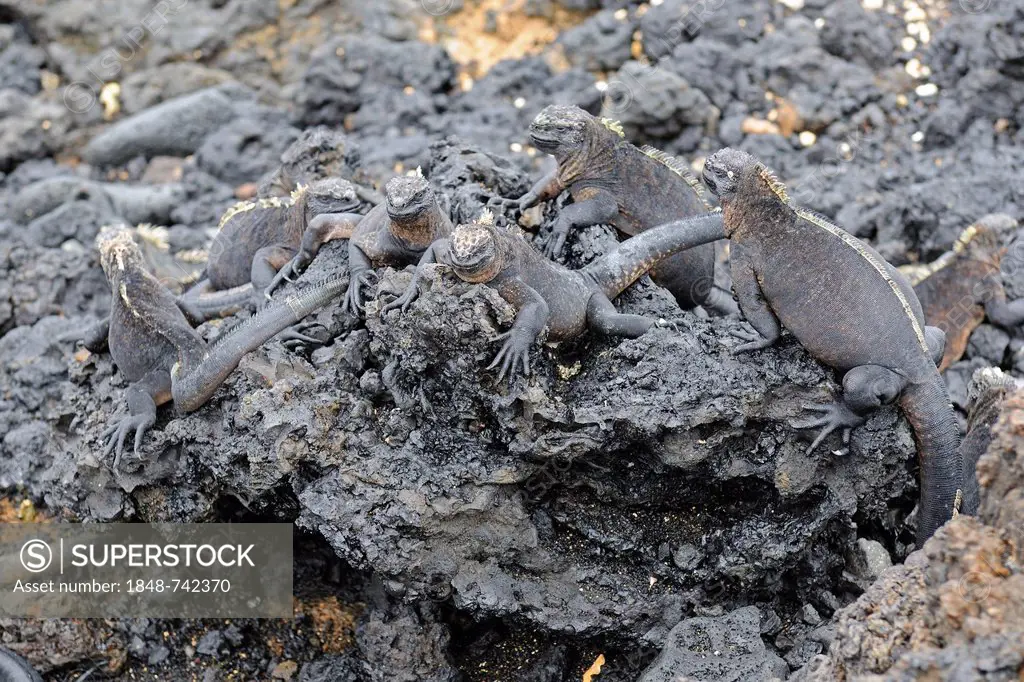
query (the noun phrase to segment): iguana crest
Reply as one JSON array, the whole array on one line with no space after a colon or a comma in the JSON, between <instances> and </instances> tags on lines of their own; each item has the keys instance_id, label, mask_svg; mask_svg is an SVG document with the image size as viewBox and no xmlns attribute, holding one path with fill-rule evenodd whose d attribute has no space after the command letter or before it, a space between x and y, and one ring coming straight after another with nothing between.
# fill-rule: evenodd
<instances>
[{"instance_id":1,"label":"iguana crest","mask_svg":"<svg viewBox=\"0 0 1024 682\"><path fill-rule=\"evenodd\" d=\"M702 184L688 166L683 162L671 155L648 145L644 145L639 148L642 153L660 163L679 176L691 187L702 201L707 205L705 189Z\"/></svg>"},{"instance_id":2,"label":"iguana crest","mask_svg":"<svg viewBox=\"0 0 1024 682\"><path fill-rule=\"evenodd\" d=\"M291 196L285 199L275 197L239 202L230 207L222 216L218 224L218 230L222 229L230 220L239 214L247 212L258 208L280 208L293 206L297 197L301 197L307 187L300 185L297 189L293 191Z\"/></svg>"},{"instance_id":3,"label":"iguana crest","mask_svg":"<svg viewBox=\"0 0 1024 682\"><path fill-rule=\"evenodd\" d=\"M598 119L605 128L623 138L625 137L624 129L619 121L608 118L602 117Z\"/></svg>"},{"instance_id":4,"label":"iguana crest","mask_svg":"<svg viewBox=\"0 0 1024 682\"><path fill-rule=\"evenodd\" d=\"M765 166L760 165L757 172L759 176L767 186L783 203L788 204L789 200L788 194L785 186L772 171Z\"/></svg>"},{"instance_id":5,"label":"iguana crest","mask_svg":"<svg viewBox=\"0 0 1024 682\"><path fill-rule=\"evenodd\" d=\"M494 225L495 217L493 213L488 209L484 208L481 213L479 217L476 221L476 223L484 225Z\"/></svg>"},{"instance_id":6,"label":"iguana crest","mask_svg":"<svg viewBox=\"0 0 1024 682\"><path fill-rule=\"evenodd\" d=\"M290 194L289 198L292 204L293 204L299 201L305 193L309 186L308 184L304 185L300 183L297 183L295 188Z\"/></svg>"},{"instance_id":7,"label":"iguana crest","mask_svg":"<svg viewBox=\"0 0 1024 682\"><path fill-rule=\"evenodd\" d=\"M136 231L142 240L154 246L162 251L169 251L168 232L167 228L153 225L149 223L141 223L136 226Z\"/></svg>"}]
</instances>

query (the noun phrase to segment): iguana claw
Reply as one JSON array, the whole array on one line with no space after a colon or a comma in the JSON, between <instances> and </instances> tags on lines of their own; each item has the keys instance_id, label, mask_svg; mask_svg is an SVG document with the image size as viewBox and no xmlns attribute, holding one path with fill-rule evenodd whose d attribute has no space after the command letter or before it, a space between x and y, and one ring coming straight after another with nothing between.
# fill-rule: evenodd
<instances>
[{"instance_id":1,"label":"iguana claw","mask_svg":"<svg viewBox=\"0 0 1024 682\"><path fill-rule=\"evenodd\" d=\"M846 454L852 428L864 424L864 418L854 412L842 402L833 402L835 403L803 405L804 409L822 413L820 417L814 417L803 420L794 420L789 423L793 428L802 429L822 427L822 429L806 451L809 455L829 434L838 429L842 429L842 435L843 449L836 454Z\"/></svg>"},{"instance_id":2,"label":"iguana claw","mask_svg":"<svg viewBox=\"0 0 1024 682\"><path fill-rule=\"evenodd\" d=\"M124 417L107 427L103 434L105 440L104 455L114 454L113 470L117 472L124 450L125 442L129 434L134 430L134 453L137 458L141 458L139 451L144 435L155 422L154 415L138 414L136 415L128 415Z\"/></svg>"},{"instance_id":3,"label":"iguana claw","mask_svg":"<svg viewBox=\"0 0 1024 682\"><path fill-rule=\"evenodd\" d=\"M501 367L498 377L500 383L508 373L510 382L517 371L517 368L521 366L523 375L527 377L530 373L529 354L531 342L513 329L498 336L495 341L505 340L501 349L487 368L488 370L495 369L500 363Z\"/></svg>"}]
</instances>

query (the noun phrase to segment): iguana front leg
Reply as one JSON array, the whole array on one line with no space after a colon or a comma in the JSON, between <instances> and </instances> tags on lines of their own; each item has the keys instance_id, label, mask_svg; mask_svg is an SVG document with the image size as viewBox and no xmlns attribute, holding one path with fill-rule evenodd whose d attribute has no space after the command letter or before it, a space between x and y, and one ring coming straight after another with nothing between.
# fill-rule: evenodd
<instances>
[{"instance_id":1,"label":"iguana front leg","mask_svg":"<svg viewBox=\"0 0 1024 682\"><path fill-rule=\"evenodd\" d=\"M778 319L770 308L762 293L753 265L749 257L735 244L731 254L731 267L734 288L740 309L747 320L760 336L760 339L735 333L734 335L746 341L733 349L734 355L769 347L781 336L781 326Z\"/></svg>"},{"instance_id":2,"label":"iguana front leg","mask_svg":"<svg viewBox=\"0 0 1024 682\"><path fill-rule=\"evenodd\" d=\"M587 188L577 194L574 203L564 207L561 211L544 246L544 254L551 259L560 255L569 232L573 229L612 221L618 213L618 203L614 196L605 189Z\"/></svg>"},{"instance_id":3,"label":"iguana front leg","mask_svg":"<svg viewBox=\"0 0 1024 682\"><path fill-rule=\"evenodd\" d=\"M103 436L106 440L104 455L114 454L113 470L117 471L124 448L125 442L129 435L134 431L134 452L137 458L143 437L156 421L156 410L158 405L168 401L171 396L171 378L167 370L153 370L138 381L131 384L124 392L129 414L117 420L106 429Z\"/></svg>"},{"instance_id":4,"label":"iguana front leg","mask_svg":"<svg viewBox=\"0 0 1024 682\"><path fill-rule=\"evenodd\" d=\"M448 252L449 241L446 237L432 243L422 255L416 267L412 280L402 295L383 307L382 312L386 312L398 308L405 312L409 306L418 296L425 266L439 262L439 256Z\"/></svg>"},{"instance_id":5,"label":"iguana front leg","mask_svg":"<svg viewBox=\"0 0 1024 682\"><path fill-rule=\"evenodd\" d=\"M269 301L273 292L284 281L292 281L292 277L297 276L306 270L321 248L327 242L339 239L349 239L358 223L363 219L362 215L350 213L331 213L316 215L308 224L303 234L302 241L298 251L293 258L281 267L264 291L265 297Z\"/></svg>"},{"instance_id":6,"label":"iguana front leg","mask_svg":"<svg viewBox=\"0 0 1024 682\"><path fill-rule=\"evenodd\" d=\"M510 380L521 365L523 375L530 375L529 350L546 325L550 314L549 307L541 295L517 276L499 276L501 281L492 280L491 285L497 289L499 295L519 310L510 330L498 336L496 340L503 340L504 344L487 369L494 369L500 364L501 368L498 377L499 382L508 374Z\"/></svg>"},{"instance_id":7,"label":"iguana front leg","mask_svg":"<svg viewBox=\"0 0 1024 682\"><path fill-rule=\"evenodd\" d=\"M522 212L541 202L557 197L565 188L559 178L559 172L557 166L536 183L524 194L520 197L515 199L507 198L500 198L496 201L503 206L511 206Z\"/></svg>"},{"instance_id":8,"label":"iguana front leg","mask_svg":"<svg viewBox=\"0 0 1024 682\"><path fill-rule=\"evenodd\" d=\"M81 340L83 347L94 353L99 353L107 350L110 319L109 315L83 329L78 329L61 334L56 337L56 343L62 343L70 341L76 342Z\"/></svg>"},{"instance_id":9,"label":"iguana front leg","mask_svg":"<svg viewBox=\"0 0 1024 682\"><path fill-rule=\"evenodd\" d=\"M349 272L350 276L348 290L345 297L344 309L353 315L358 316L363 308L362 286L367 286L371 284L372 262L361 247L350 241L349 248Z\"/></svg>"},{"instance_id":10,"label":"iguana front leg","mask_svg":"<svg viewBox=\"0 0 1024 682\"><path fill-rule=\"evenodd\" d=\"M253 286L253 296L255 304L259 308L266 304L267 300L263 293L275 279L279 270L289 262L295 254L295 250L281 243L260 248L254 255L251 267L250 280Z\"/></svg>"}]
</instances>

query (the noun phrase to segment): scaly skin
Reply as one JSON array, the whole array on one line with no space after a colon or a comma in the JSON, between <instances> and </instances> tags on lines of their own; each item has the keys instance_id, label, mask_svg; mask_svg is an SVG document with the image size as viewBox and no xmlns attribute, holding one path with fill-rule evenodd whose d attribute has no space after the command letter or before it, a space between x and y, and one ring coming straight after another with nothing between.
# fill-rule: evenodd
<instances>
[{"instance_id":1,"label":"scaly skin","mask_svg":"<svg viewBox=\"0 0 1024 682\"><path fill-rule=\"evenodd\" d=\"M980 502L976 466L979 459L987 450L992 440L992 428L999 416L1003 400L1008 393L1017 388L1017 381L994 366L976 370L968 386L968 430L960 448L964 466L964 485L961 512L970 515L976 514Z\"/></svg>"},{"instance_id":2,"label":"scaly skin","mask_svg":"<svg viewBox=\"0 0 1024 682\"><path fill-rule=\"evenodd\" d=\"M205 293L239 287L248 284L253 285L253 300L259 306L265 304L265 293L271 286L279 270L294 257L306 230L327 222L347 222L359 217L348 212L358 208L359 202L354 185L337 177L315 181L307 188L297 190L289 199L263 199L237 204L222 217L220 229L211 247L205 278L185 295L186 300Z\"/></svg>"},{"instance_id":3,"label":"scaly skin","mask_svg":"<svg viewBox=\"0 0 1024 682\"><path fill-rule=\"evenodd\" d=\"M505 343L488 369L500 365L499 382L507 374L513 377L519 370L529 375L529 351L544 328L548 328L550 341L560 341L576 337L589 329L603 334L636 338L660 321L637 315L618 313L611 301L642 276L673 255L723 238L722 215L716 212L688 218L649 230L620 244L618 248L576 272L544 257L522 238L519 233L496 227L487 221L458 226L449 239L440 240L431 247L439 262L449 265L460 278L467 282L488 284L517 309L517 316L511 329L500 337ZM422 273L422 263L402 300L411 301L417 296Z\"/></svg>"},{"instance_id":4,"label":"scaly skin","mask_svg":"<svg viewBox=\"0 0 1024 682\"><path fill-rule=\"evenodd\" d=\"M24 658L5 648L0 647L0 679L4 682L43 682L42 678Z\"/></svg>"},{"instance_id":5,"label":"scaly skin","mask_svg":"<svg viewBox=\"0 0 1024 682\"><path fill-rule=\"evenodd\" d=\"M448 236L452 229L451 219L442 210L432 189L421 175L395 177L385 185L384 203L371 210L364 218L357 216L351 220L325 223L318 228L314 226L306 230L298 254L271 286L275 287L287 276L304 271L324 243L350 234L349 249L350 284L345 299L345 309L354 315L359 315L363 305L363 287L371 283L372 268L386 265L403 266L411 264L433 262L435 257L431 247L434 242ZM388 307L405 307L409 302L399 299Z\"/></svg>"},{"instance_id":6,"label":"scaly skin","mask_svg":"<svg viewBox=\"0 0 1024 682\"><path fill-rule=\"evenodd\" d=\"M1000 265L1006 250L1005 245L1017 230L1018 222L1006 214L991 214L980 219L962 232L952 250L927 266L906 269L923 308L926 321L946 332L946 348L938 368L943 371L962 357L972 332L987 317L992 323L1011 331L1024 321L1024 298L1008 302L1002 283Z\"/></svg>"},{"instance_id":7,"label":"scaly skin","mask_svg":"<svg viewBox=\"0 0 1024 682\"><path fill-rule=\"evenodd\" d=\"M613 224L622 235L632 236L662 224L710 211L699 182L686 165L660 151L647 147L639 148L626 141L615 122L595 118L578 107L553 105L545 108L530 125L531 142L538 149L555 157L558 167L512 204L523 210L568 190L574 202L563 208L545 247L545 254L553 258L561 252L567 235L571 230L601 223ZM669 290L682 308L689 309L699 305L724 314L737 311L731 297L714 288L715 246L709 244L688 250L662 262L651 273L655 282Z\"/></svg>"},{"instance_id":8,"label":"scaly skin","mask_svg":"<svg viewBox=\"0 0 1024 682\"><path fill-rule=\"evenodd\" d=\"M175 298L175 303L189 322L195 327L209 319L219 318L231 315L248 306L252 300L253 289L250 284L228 290L191 296L179 296ZM81 341L83 347L94 353L107 351L110 320L109 315L83 329L75 330L57 337L58 342Z\"/></svg>"},{"instance_id":9,"label":"scaly skin","mask_svg":"<svg viewBox=\"0 0 1024 682\"><path fill-rule=\"evenodd\" d=\"M130 383L125 393L129 414L113 422L105 433L107 454L114 453L114 470L118 468L127 438L134 432L134 449L137 456L145 432L155 423L157 406L173 400L178 409L185 412L197 409L212 395L245 354L314 311L343 289L343 281L335 281L307 290L283 303L267 307L209 347L192 327L170 292L145 269L141 252L126 228L105 228L97 238L103 268L111 285L112 297L109 337L110 353L119 370Z\"/></svg>"},{"instance_id":10,"label":"scaly skin","mask_svg":"<svg viewBox=\"0 0 1024 682\"><path fill-rule=\"evenodd\" d=\"M722 204L726 232L732 244L731 265L734 285L742 312L758 334L735 349L737 353L765 348L777 341L784 326L819 361L845 373L843 399L834 405L814 407L823 416L793 425L799 428L823 426L811 449L834 430L842 428L847 442L850 428L863 423L865 413L897 398L915 433L921 469L921 495L917 539L920 546L953 512L954 499L962 484L963 467L959 452L960 434L944 383L935 364L941 355L942 331L925 326L922 309L909 282L873 249L819 215L791 204L783 187L765 166L744 152L724 148L710 157L704 167L704 181Z\"/></svg>"}]
</instances>

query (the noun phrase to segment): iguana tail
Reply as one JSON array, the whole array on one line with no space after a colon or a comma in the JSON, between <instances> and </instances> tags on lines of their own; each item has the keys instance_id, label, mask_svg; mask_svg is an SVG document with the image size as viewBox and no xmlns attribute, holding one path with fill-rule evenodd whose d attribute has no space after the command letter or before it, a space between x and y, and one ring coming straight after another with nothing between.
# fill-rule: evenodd
<instances>
[{"instance_id":1,"label":"iguana tail","mask_svg":"<svg viewBox=\"0 0 1024 682\"><path fill-rule=\"evenodd\" d=\"M7 682L42 682L42 677L31 666L24 658L5 648L0 647L0 680Z\"/></svg>"},{"instance_id":2,"label":"iguana tail","mask_svg":"<svg viewBox=\"0 0 1024 682\"><path fill-rule=\"evenodd\" d=\"M623 242L613 251L593 262L579 272L593 281L609 299L613 299L664 259L684 250L726 238L721 212L711 212L665 224L643 232Z\"/></svg>"},{"instance_id":3,"label":"iguana tail","mask_svg":"<svg viewBox=\"0 0 1024 682\"><path fill-rule=\"evenodd\" d=\"M944 523L952 517L957 492L963 488L963 467L960 449L960 430L943 380L936 368L932 376L922 382L909 384L901 394L900 405L914 432L920 467L920 498L918 511L917 544L919 548Z\"/></svg>"},{"instance_id":4,"label":"iguana tail","mask_svg":"<svg viewBox=\"0 0 1024 682\"><path fill-rule=\"evenodd\" d=\"M275 303L262 310L245 322L230 331L207 350L202 361L196 367L182 368L177 364L172 370L172 395L176 408L183 412L190 412L203 405L237 366L245 354L254 350L277 334L324 306L344 292L348 284L348 277L325 281L288 298L282 303Z\"/></svg>"},{"instance_id":5,"label":"iguana tail","mask_svg":"<svg viewBox=\"0 0 1024 682\"><path fill-rule=\"evenodd\" d=\"M253 288L251 284L246 284L240 286L224 290L204 293L184 299L195 309L203 314L204 318L224 317L232 314L248 306L253 301Z\"/></svg>"}]
</instances>

